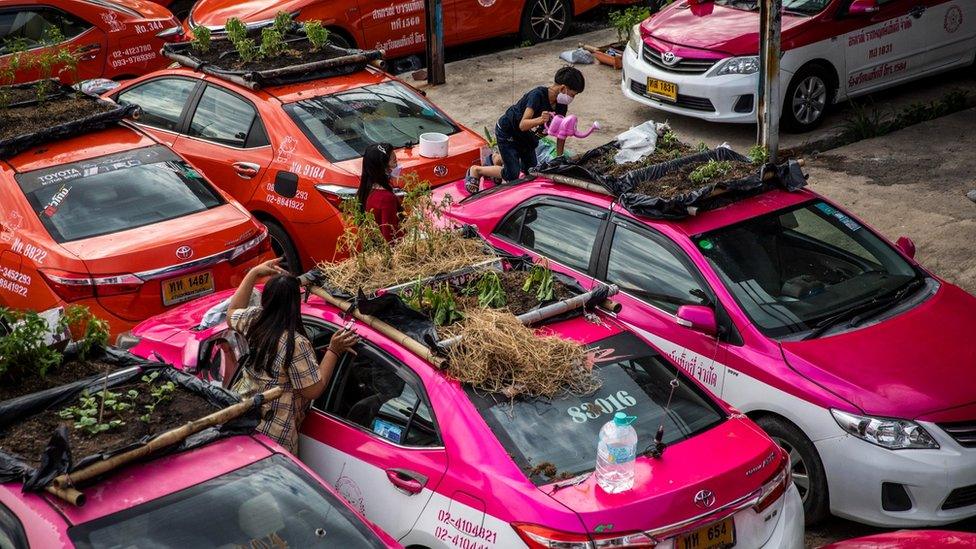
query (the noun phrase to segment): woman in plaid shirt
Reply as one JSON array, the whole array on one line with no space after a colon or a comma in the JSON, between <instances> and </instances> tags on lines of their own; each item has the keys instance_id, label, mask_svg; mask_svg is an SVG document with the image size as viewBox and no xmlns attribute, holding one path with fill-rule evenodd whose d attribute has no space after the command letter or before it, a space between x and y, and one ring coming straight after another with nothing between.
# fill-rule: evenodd
<instances>
[{"instance_id":1,"label":"woman in plaid shirt","mask_svg":"<svg viewBox=\"0 0 976 549\"><path fill-rule=\"evenodd\" d=\"M298 432L311 402L323 393L341 356L359 342L359 336L353 330L341 330L332 337L327 352L320 362L316 361L315 352L305 332L301 320L299 279L278 267L279 258L259 264L249 271L231 299L228 308L228 325L243 334L249 345L249 358L243 373L251 388L262 392L278 385L286 389L281 397L270 404L271 411L262 420L257 430L270 437L293 453L298 453ZM261 307L247 307L254 285L260 280L268 277L261 295Z\"/></svg>"}]
</instances>

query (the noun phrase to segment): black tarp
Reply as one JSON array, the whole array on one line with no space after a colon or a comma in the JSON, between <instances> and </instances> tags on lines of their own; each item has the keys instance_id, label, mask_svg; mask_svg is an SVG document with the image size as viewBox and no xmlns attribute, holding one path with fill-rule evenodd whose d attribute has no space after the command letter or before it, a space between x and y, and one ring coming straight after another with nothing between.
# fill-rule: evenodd
<instances>
[{"instance_id":1,"label":"black tarp","mask_svg":"<svg viewBox=\"0 0 976 549\"><path fill-rule=\"evenodd\" d=\"M59 475L83 468L94 463L145 444L157 435L151 435L120 448L109 448L101 453L78 458L72 455L67 430L62 426L53 433L37 433L41 437L50 437L50 441L41 458L41 464L35 469L23 461L21 457L0 451L0 482L23 482L25 491L40 491ZM108 348L96 359L112 365L115 370L109 374L107 387L111 388L127 383L150 371L158 371L160 380L171 381L184 390L200 396L213 406L215 411L240 402L239 397L221 387L207 383L164 363L148 361L116 348ZM0 433L9 426L40 412L60 408L78 399L83 390L99 391L105 383L105 375L96 375L72 383L0 402ZM260 406L256 406L247 413L224 424L208 428L154 454L153 458L199 447L221 438L252 433L260 420Z\"/></svg>"},{"instance_id":2,"label":"black tarp","mask_svg":"<svg viewBox=\"0 0 976 549\"><path fill-rule=\"evenodd\" d=\"M571 160L563 155L541 164L534 169L534 173L545 175L560 175L602 185L610 189L613 181L616 177L599 173L585 166L591 159L603 156L609 151L617 151L620 147L615 140L583 153Z\"/></svg>"}]
</instances>

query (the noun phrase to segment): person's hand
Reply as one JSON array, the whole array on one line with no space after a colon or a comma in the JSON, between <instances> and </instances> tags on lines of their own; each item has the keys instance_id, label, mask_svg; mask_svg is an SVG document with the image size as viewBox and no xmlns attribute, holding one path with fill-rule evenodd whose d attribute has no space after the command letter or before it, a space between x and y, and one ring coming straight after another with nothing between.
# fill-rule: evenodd
<instances>
[{"instance_id":1,"label":"person's hand","mask_svg":"<svg viewBox=\"0 0 976 549\"><path fill-rule=\"evenodd\" d=\"M280 274L287 274L285 270L280 267L279 264L282 260L282 258L276 258L264 262L252 268L250 272L253 273L256 278L264 278Z\"/></svg>"},{"instance_id":2,"label":"person's hand","mask_svg":"<svg viewBox=\"0 0 976 549\"><path fill-rule=\"evenodd\" d=\"M328 348L330 350L338 356L350 351L357 344L361 341L361 337L357 333L350 329L342 329L331 338Z\"/></svg>"},{"instance_id":3,"label":"person's hand","mask_svg":"<svg viewBox=\"0 0 976 549\"><path fill-rule=\"evenodd\" d=\"M553 113L549 111L543 111L540 116L539 118L541 119L543 124L548 123L552 120L553 116Z\"/></svg>"}]
</instances>

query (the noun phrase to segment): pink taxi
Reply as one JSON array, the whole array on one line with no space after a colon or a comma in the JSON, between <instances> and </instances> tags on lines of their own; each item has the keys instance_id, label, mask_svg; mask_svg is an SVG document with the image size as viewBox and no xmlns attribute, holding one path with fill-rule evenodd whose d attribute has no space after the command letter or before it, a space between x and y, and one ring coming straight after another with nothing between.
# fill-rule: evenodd
<instances>
[{"instance_id":1,"label":"pink taxi","mask_svg":"<svg viewBox=\"0 0 976 549\"><path fill-rule=\"evenodd\" d=\"M718 401L656 349L605 315L598 324L579 317L546 325L547 330L590 346L603 384L594 395L547 400L515 401L464 387L394 341L363 325L355 325L364 342L340 362L327 392L314 403L302 429L300 459L334 486L353 506L405 546L435 548L692 548L742 547L800 548L803 541L802 506L789 477L789 459L752 421ZM223 293L193 302L142 323L126 339L135 354L154 355L206 377L227 381L235 367L234 336L222 322L209 329L195 328L207 310L229 294ZM620 494L605 494L592 477L599 428L618 410L635 416L639 441L635 488ZM323 353L332 334L343 324L341 311L312 296L302 307L305 328L316 350ZM649 456L658 427L663 426L665 446L660 458ZM666 409L673 379L679 381Z\"/></svg>"},{"instance_id":2,"label":"pink taxi","mask_svg":"<svg viewBox=\"0 0 976 549\"><path fill-rule=\"evenodd\" d=\"M873 535L834 543L821 547L821 549L919 549L976 547L976 533L934 530L903 530L895 532Z\"/></svg>"},{"instance_id":3,"label":"pink taxi","mask_svg":"<svg viewBox=\"0 0 976 549\"><path fill-rule=\"evenodd\" d=\"M597 279L618 285L622 292L613 298L624 305L616 320L650 341L721 398L750 416L792 456L793 478L803 499L808 523L832 514L875 525L914 526L946 524L976 515L976 382L971 370L976 363L976 298L925 270L913 260L914 246L906 237L893 246L864 223L814 192L774 190L681 220L656 220L633 216L612 197L539 180L493 188L470 197L461 183L435 189L435 198L451 193L456 203L449 214L455 221L473 224L494 245L506 252L549 257L556 267L589 288Z\"/></svg>"},{"instance_id":4,"label":"pink taxi","mask_svg":"<svg viewBox=\"0 0 976 549\"><path fill-rule=\"evenodd\" d=\"M201 547L291 547L394 548L400 546L340 499L320 478L265 436L234 436L188 451L128 467L87 489L92 493L83 507L76 507L47 494L22 493L20 484L0 484L0 547L75 547L92 549L126 547L192 548Z\"/></svg>"}]
</instances>

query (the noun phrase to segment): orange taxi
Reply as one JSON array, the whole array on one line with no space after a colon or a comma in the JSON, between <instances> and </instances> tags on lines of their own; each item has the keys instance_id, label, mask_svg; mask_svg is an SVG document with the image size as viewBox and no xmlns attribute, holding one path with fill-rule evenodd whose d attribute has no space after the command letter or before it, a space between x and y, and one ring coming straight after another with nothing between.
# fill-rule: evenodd
<instances>
[{"instance_id":1,"label":"orange taxi","mask_svg":"<svg viewBox=\"0 0 976 549\"><path fill-rule=\"evenodd\" d=\"M54 66L53 76L60 76L63 82L68 83L94 78L122 79L134 77L169 65L170 61L159 53L163 43L183 41L183 31L180 23L169 10L159 4L144 0L36 0L6 1L0 2L0 68L8 65L23 45L27 58L35 58L51 50L65 48L75 54L78 62L75 71L63 70L64 64ZM13 82L0 82L6 84L33 81L42 76L35 62L34 67L17 69ZM52 37L62 37L62 41L52 44Z\"/></svg>"},{"instance_id":2,"label":"orange taxi","mask_svg":"<svg viewBox=\"0 0 976 549\"><path fill-rule=\"evenodd\" d=\"M95 315L108 321L114 335L172 306L202 295L237 286L249 268L271 257L266 231L242 206L214 186L181 157L135 128L119 125L55 142L38 145L0 162L0 307L49 312L67 304L87 305Z\"/></svg>"},{"instance_id":3,"label":"orange taxi","mask_svg":"<svg viewBox=\"0 0 976 549\"><path fill-rule=\"evenodd\" d=\"M353 196L359 184L363 151L370 143L387 142L397 148L398 161L404 173L412 173L436 186L462 178L467 168L479 160L481 147L487 144L481 136L457 123L412 87L371 66L349 74L254 90L224 79L181 67L159 71L122 84L104 96L124 105L140 105L143 114L136 123L160 142L165 143L202 170L209 179L235 198L267 226L275 254L284 257L287 267L294 272L305 271L319 261L336 259L336 241L345 229L339 214L342 201ZM421 157L418 136L429 131L448 135L448 156L443 158ZM298 188L292 196L277 193L275 184L283 181Z\"/></svg>"}]
</instances>

